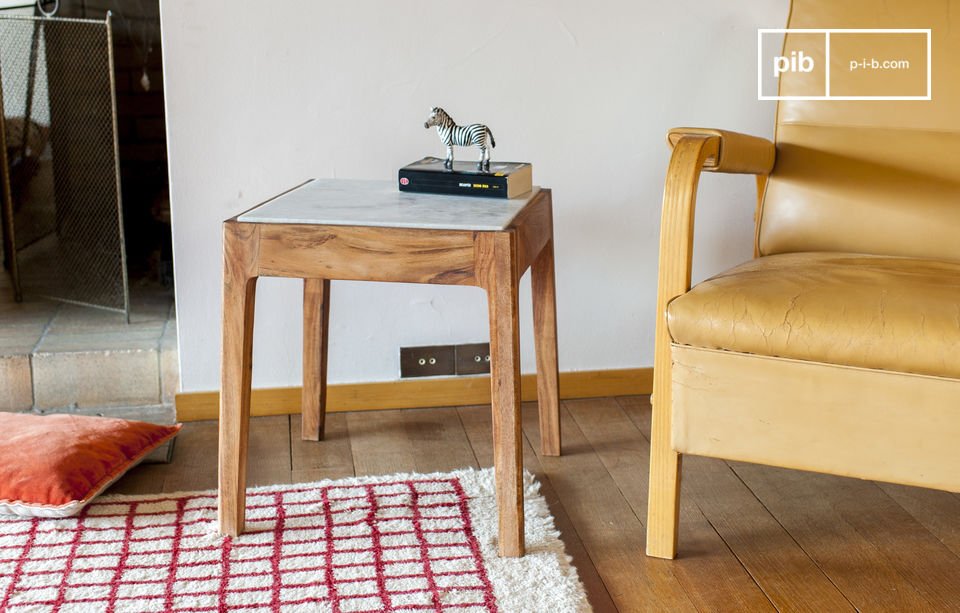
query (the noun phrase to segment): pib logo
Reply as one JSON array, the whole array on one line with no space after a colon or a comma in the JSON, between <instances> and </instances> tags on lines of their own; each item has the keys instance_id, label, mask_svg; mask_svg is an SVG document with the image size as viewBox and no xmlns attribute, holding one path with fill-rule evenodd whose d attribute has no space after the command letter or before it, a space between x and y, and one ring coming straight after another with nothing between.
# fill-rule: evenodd
<instances>
[{"instance_id":1,"label":"pib logo","mask_svg":"<svg viewBox=\"0 0 960 613\"><path fill-rule=\"evenodd\" d=\"M792 51L790 56L777 56L773 57L773 78L779 78L784 72L805 73L809 73L813 71L815 67L815 63L812 57L808 56L802 51Z\"/></svg>"}]
</instances>

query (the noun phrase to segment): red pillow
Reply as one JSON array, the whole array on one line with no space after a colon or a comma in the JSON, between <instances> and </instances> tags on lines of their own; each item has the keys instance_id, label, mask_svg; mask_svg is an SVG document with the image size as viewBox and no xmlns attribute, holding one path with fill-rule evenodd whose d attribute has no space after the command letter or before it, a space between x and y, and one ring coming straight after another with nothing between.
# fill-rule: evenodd
<instances>
[{"instance_id":1,"label":"red pillow","mask_svg":"<svg viewBox=\"0 0 960 613\"><path fill-rule=\"evenodd\" d=\"M75 515L95 497L156 448L176 435L181 425L166 426L120 419L61 414L45 416L15 413L0 413L0 513L24 516L65 517Z\"/></svg>"}]
</instances>

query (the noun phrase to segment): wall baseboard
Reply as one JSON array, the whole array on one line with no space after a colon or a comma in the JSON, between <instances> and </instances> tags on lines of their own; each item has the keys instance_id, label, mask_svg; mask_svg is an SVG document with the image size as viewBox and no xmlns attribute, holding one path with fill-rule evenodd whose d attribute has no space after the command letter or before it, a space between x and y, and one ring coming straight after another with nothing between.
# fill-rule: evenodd
<instances>
[{"instance_id":1,"label":"wall baseboard","mask_svg":"<svg viewBox=\"0 0 960 613\"><path fill-rule=\"evenodd\" d=\"M463 377L400 380L396 381L346 384L331 384L328 388L328 412L477 405L490 403L490 376L469 376ZM561 399L648 394L652 391L653 368L633 368L627 369L567 372L560 374L559 386ZM252 390L251 415L258 416L301 413L301 387L257 389ZM190 392L176 394L177 419L181 421L217 419L219 410L219 392ZM522 375L521 387L523 401L536 401L536 380L533 374Z\"/></svg>"}]
</instances>

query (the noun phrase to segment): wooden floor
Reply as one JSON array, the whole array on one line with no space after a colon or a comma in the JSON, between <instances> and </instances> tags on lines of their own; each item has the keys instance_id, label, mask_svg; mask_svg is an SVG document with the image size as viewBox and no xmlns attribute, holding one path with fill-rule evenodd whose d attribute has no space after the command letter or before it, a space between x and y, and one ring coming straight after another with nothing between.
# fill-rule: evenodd
<instances>
[{"instance_id":1,"label":"wooden floor","mask_svg":"<svg viewBox=\"0 0 960 613\"><path fill-rule=\"evenodd\" d=\"M674 561L654 560L643 556L650 416L647 396L566 401L562 404L563 458L539 457L536 406L524 406L525 466L536 475L596 611L902 611L907 612L960 610L960 495L695 457L684 458L682 520L679 558ZM410 471L440 471L468 466L481 467L492 465L489 407L339 413L328 415L327 440L319 444L299 441L299 416L256 418L252 422L249 478L252 485ZM171 465L141 465L113 487L111 492L138 493L215 488L216 481L216 422L195 422L184 426Z\"/></svg>"}]
</instances>

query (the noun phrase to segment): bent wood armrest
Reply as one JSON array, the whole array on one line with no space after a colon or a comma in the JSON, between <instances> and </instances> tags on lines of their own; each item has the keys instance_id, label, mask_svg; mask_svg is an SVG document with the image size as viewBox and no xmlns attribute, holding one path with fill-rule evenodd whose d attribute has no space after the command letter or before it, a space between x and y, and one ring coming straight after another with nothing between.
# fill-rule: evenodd
<instances>
[{"instance_id":1,"label":"bent wood armrest","mask_svg":"<svg viewBox=\"0 0 960 613\"><path fill-rule=\"evenodd\" d=\"M698 128L674 128L669 131L667 137L668 142L674 149L685 136L706 136L717 137L719 141L717 154L708 158L704 163L703 170L714 172L766 175L771 172L775 159L775 145L767 139L725 130Z\"/></svg>"},{"instance_id":2,"label":"bent wood armrest","mask_svg":"<svg viewBox=\"0 0 960 613\"><path fill-rule=\"evenodd\" d=\"M659 253L657 307L652 404L651 442L647 534L647 555L668 559L676 556L679 513L680 456L671 442L672 420L670 341L666 313L669 302L690 288L694 211L697 188L702 170L708 159L719 159L721 137L713 134L690 134L678 136L669 165L664 190Z\"/></svg>"},{"instance_id":3,"label":"bent wood armrest","mask_svg":"<svg viewBox=\"0 0 960 613\"><path fill-rule=\"evenodd\" d=\"M691 273L694 219L698 182L702 171L755 174L758 180L758 198L762 195L763 185L775 162L775 146L770 140L723 130L696 128L674 128L668 133L667 139L673 149L665 183L661 224L658 285L658 325L660 324L669 301L689 290Z\"/></svg>"},{"instance_id":4,"label":"bent wood armrest","mask_svg":"<svg viewBox=\"0 0 960 613\"><path fill-rule=\"evenodd\" d=\"M674 558L676 553L679 516L680 474L681 457L672 443L671 352L666 313L669 302L690 289L695 204L699 179L703 170L758 174L758 191L773 166L775 150L773 144L766 140L724 131L683 128L671 131L667 137L673 149L665 183L660 237L653 393L651 400L653 405L651 429L650 491L648 500L647 555L663 558Z\"/></svg>"},{"instance_id":5,"label":"bent wood armrest","mask_svg":"<svg viewBox=\"0 0 960 613\"><path fill-rule=\"evenodd\" d=\"M702 169L709 160L719 158L721 137L707 134L690 134L679 137L675 143L666 176L663 200L659 252L657 316L657 344L661 341L661 324L665 324L666 307L670 300L688 291L690 287L695 207L697 191Z\"/></svg>"}]
</instances>

